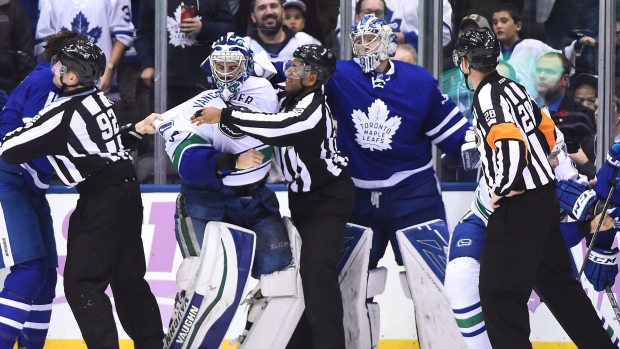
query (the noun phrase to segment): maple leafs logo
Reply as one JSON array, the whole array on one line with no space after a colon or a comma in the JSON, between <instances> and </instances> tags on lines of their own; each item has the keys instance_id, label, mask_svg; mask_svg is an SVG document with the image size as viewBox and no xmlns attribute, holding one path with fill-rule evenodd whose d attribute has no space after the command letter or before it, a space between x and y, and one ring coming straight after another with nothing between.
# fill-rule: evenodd
<instances>
[{"instance_id":1,"label":"maple leafs logo","mask_svg":"<svg viewBox=\"0 0 620 349\"><path fill-rule=\"evenodd\" d=\"M84 35L87 36L92 43L97 44L98 41L102 34L102 27L96 26L89 30L90 23L84 14L80 11L74 18L71 24L71 30L75 31ZM70 30L63 26L60 31Z\"/></svg>"},{"instance_id":2,"label":"maple leafs logo","mask_svg":"<svg viewBox=\"0 0 620 349\"><path fill-rule=\"evenodd\" d=\"M167 28L169 35L170 40L170 44L174 46L180 46L183 48L197 44L196 36L192 35L189 35L180 31L181 15L184 4L183 1L177 8L174 13L174 18L167 16ZM201 19L201 16L196 16L197 19Z\"/></svg>"},{"instance_id":3,"label":"maple leafs logo","mask_svg":"<svg viewBox=\"0 0 620 349\"><path fill-rule=\"evenodd\" d=\"M388 118L389 112L385 104L382 100L378 99L368 108L368 115L360 110L354 110L352 114L352 118L357 131L356 136L356 140L361 147L370 149L371 151L378 150L380 151L388 149L392 149L391 144L393 136L401 125L401 117L395 116Z\"/></svg>"}]
</instances>

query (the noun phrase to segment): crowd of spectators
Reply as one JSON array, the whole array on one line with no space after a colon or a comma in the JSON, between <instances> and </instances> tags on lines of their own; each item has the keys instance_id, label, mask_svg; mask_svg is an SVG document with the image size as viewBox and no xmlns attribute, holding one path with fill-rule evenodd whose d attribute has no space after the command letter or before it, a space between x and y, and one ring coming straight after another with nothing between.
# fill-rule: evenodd
<instances>
[{"instance_id":1,"label":"crowd of spectators","mask_svg":"<svg viewBox=\"0 0 620 349\"><path fill-rule=\"evenodd\" d=\"M0 0L0 107L14 88L36 65L40 44L47 35L63 30L77 30L103 49L107 57L107 68L100 82L101 89L110 91L119 120L124 123L140 120L153 111L155 73L155 0L89 0L68 3L60 0ZM444 71L439 79L441 89L452 98L466 117L471 118L470 107L473 94L465 85L462 74L450 63L454 40L466 30L479 27L491 27L502 42L502 55L499 70L524 85L542 106L555 107L562 104L539 95L538 61L551 51L568 58L570 73L548 78L566 82L562 100L574 100L576 105L591 109L593 116L597 102L597 48L599 0L535 0L443 0L443 21ZM264 51L272 61L290 60L293 50L302 44L319 43L335 49L343 39L339 37L339 0L169 0L167 11L168 58L167 63L167 108L171 108L213 86L208 73L200 68L201 62L207 57L214 39L231 31L246 38L254 52ZM399 44L395 59L417 64L419 0L352 0L353 19L372 13L388 22L396 34ZM140 181L145 184L153 181L153 157L154 141L144 141L134 155ZM457 161L444 158L440 174L442 181L474 181L477 174L462 172ZM586 152L587 160L591 162L594 155ZM590 144L582 146L584 150L592 148ZM175 181L174 173L168 180ZM584 158L576 156L578 163Z\"/></svg>"}]
</instances>

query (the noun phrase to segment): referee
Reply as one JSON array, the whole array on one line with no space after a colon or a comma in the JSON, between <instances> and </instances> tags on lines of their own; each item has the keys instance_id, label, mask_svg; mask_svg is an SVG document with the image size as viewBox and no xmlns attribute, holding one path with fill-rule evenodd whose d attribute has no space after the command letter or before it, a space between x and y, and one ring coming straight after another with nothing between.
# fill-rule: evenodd
<instances>
[{"instance_id":1,"label":"referee","mask_svg":"<svg viewBox=\"0 0 620 349\"><path fill-rule=\"evenodd\" d=\"M88 348L119 348L118 335L110 301L105 292L108 285L112 288L118 316L123 327L133 341L136 349L161 349L163 336L161 319L157 302L144 278L146 266L141 234L142 217L143 211L140 190L130 156L124 146L139 139L142 132L154 133L153 115L133 126L120 129L108 98L94 86L105 68L105 56L100 48L85 39L67 42L59 56L52 60L54 74L53 81L61 90L57 100L41 111L26 126L8 134L0 147L0 154L7 163L20 164L43 156L47 156L61 180L69 187L75 187L80 195L76 208L70 218L64 279L65 293Z\"/></svg>"},{"instance_id":2,"label":"referee","mask_svg":"<svg viewBox=\"0 0 620 349\"><path fill-rule=\"evenodd\" d=\"M343 306L338 280L337 263L342 250L345 227L353 207L354 197L354 185L346 169L347 159L338 152L336 144L336 133L331 113L321 89L335 71L336 59L330 51L322 46L313 44L300 46L293 54L294 60L285 63L284 68L287 77L285 91L289 94L282 102L280 114L268 114L243 112L228 108L223 109L205 108L193 120L199 124L219 122L237 132L245 133L274 146L289 190L289 206L293 222L299 231L302 241L300 267L306 310L289 344L288 348L344 349Z\"/></svg>"},{"instance_id":3,"label":"referee","mask_svg":"<svg viewBox=\"0 0 620 349\"><path fill-rule=\"evenodd\" d=\"M531 348L528 303L532 288L537 292L578 348L615 348L603 327L589 299L571 273L571 265L560 228L560 211L554 184L554 176L547 158L555 143L554 124L548 116L544 116L524 87L499 75L496 70L500 49L499 40L488 27L468 31L457 40L454 58L456 64L475 89L472 111L478 150L480 151L484 176L489 188L494 211L489 219L482 253L479 288L483 313L490 341L494 349Z\"/></svg>"}]
</instances>

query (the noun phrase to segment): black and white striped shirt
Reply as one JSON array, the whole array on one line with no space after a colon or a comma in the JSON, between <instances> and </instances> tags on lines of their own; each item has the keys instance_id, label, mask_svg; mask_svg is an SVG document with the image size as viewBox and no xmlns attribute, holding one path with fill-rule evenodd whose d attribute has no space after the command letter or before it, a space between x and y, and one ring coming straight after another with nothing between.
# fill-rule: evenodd
<instances>
[{"instance_id":1,"label":"black and white striped shirt","mask_svg":"<svg viewBox=\"0 0 620 349\"><path fill-rule=\"evenodd\" d=\"M62 94L23 127L8 134L4 139L0 148L2 159L8 163L18 164L41 157L46 156L65 185L72 187L99 171L108 164L118 161L131 159L121 139L121 133L125 141L142 138L135 131L134 127L127 128L125 132L121 132L112 108L113 103L106 97L104 93L93 87L84 87Z\"/></svg>"},{"instance_id":2,"label":"black and white striped shirt","mask_svg":"<svg viewBox=\"0 0 620 349\"><path fill-rule=\"evenodd\" d=\"M229 107L222 110L221 123L227 126L256 138L267 144L276 146L275 151L276 155L279 160L286 182L291 192L308 192L327 183L339 175L349 160L338 152L336 142L336 133L331 112L326 102L325 95L318 89L297 102L290 95L282 103L281 112L276 114L242 112Z\"/></svg>"},{"instance_id":3,"label":"black and white striped shirt","mask_svg":"<svg viewBox=\"0 0 620 349\"><path fill-rule=\"evenodd\" d=\"M554 124L550 117L542 112L523 86L501 76L495 71L484 78L476 90L472 108L474 125L476 133L476 143L481 155L482 166L486 181L490 189L490 195L506 196L512 190L522 190L533 189L552 182L554 178L553 171L548 161L547 157L555 144Z\"/></svg>"}]
</instances>

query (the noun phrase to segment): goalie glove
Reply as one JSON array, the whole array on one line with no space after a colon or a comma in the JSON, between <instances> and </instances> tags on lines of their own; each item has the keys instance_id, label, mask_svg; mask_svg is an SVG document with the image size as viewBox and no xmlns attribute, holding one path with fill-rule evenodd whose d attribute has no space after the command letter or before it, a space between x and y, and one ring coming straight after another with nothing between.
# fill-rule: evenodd
<instances>
[{"instance_id":1,"label":"goalie glove","mask_svg":"<svg viewBox=\"0 0 620 349\"><path fill-rule=\"evenodd\" d=\"M605 285L614 286L616 276L618 273L618 258L620 254L620 250L617 248L612 249L598 248L594 247L591 252L586 263L585 271L585 275L588 280L593 286L596 291L604 291Z\"/></svg>"},{"instance_id":2,"label":"goalie glove","mask_svg":"<svg viewBox=\"0 0 620 349\"><path fill-rule=\"evenodd\" d=\"M470 127L465 134L464 142L461 147L461 152L463 163L464 169L468 171L476 169L480 167L480 154L477 149L476 142L476 136L474 131L472 127Z\"/></svg>"}]
</instances>

